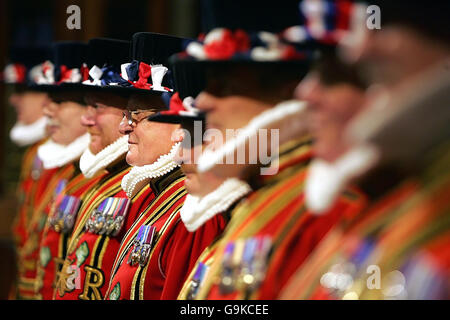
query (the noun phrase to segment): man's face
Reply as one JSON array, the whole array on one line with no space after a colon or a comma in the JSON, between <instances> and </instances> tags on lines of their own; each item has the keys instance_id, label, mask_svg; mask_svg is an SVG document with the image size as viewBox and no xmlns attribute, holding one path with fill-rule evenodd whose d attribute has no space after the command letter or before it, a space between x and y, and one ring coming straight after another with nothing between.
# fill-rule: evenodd
<instances>
[{"instance_id":1,"label":"man's face","mask_svg":"<svg viewBox=\"0 0 450 320\"><path fill-rule=\"evenodd\" d=\"M204 196L217 188L226 179L218 177L211 172L198 173L195 160L202 151L203 145L199 144L193 147L182 145L177 154L175 161L181 165L181 168L186 177L185 182L185 186L188 193L195 196Z\"/></svg>"},{"instance_id":2,"label":"man's face","mask_svg":"<svg viewBox=\"0 0 450 320\"><path fill-rule=\"evenodd\" d=\"M257 77L255 70L244 67L240 68L236 68L212 70L208 77L207 85L204 91L199 94L195 101L195 106L199 109L206 112L206 129L214 128L220 130L225 139L227 129L237 129L242 128L248 124L250 120L259 114L273 106L275 102L268 103L267 101L277 99L269 99L267 93L263 92L259 86L260 81Z\"/></svg>"},{"instance_id":3,"label":"man's face","mask_svg":"<svg viewBox=\"0 0 450 320\"><path fill-rule=\"evenodd\" d=\"M301 82L298 87L295 94L297 99L308 102L311 110L311 131L315 139L315 149L317 156L329 161L333 161L345 150L343 134L351 119L361 110L364 105L364 91L349 84L341 83L330 85L326 85L321 82L319 77L316 73L312 73Z\"/></svg>"},{"instance_id":4,"label":"man's face","mask_svg":"<svg viewBox=\"0 0 450 320\"><path fill-rule=\"evenodd\" d=\"M411 40L411 34L402 28L394 28L387 26L381 30L373 31L366 30L360 37L359 41L354 43L352 46L343 47L344 56L350 56L351 58L349 62L356 63L360 68L368 83L375 84L394 85L400 81L404 73L416 63L413 52L417 52L422 50Z\"/></svg>"},{"instance_id":5,"label":"man's face","mask_svg":"<svg viewBox=\"0 0 450 320\"><path fill-rule=\"evenodd\" d=\"M48 129L51 139L56 143L64 145L68 145L86 132L86 128L81 123L81 117L85 114L86 108L78 103L70 101L66 101L58 103L52 101L44 108L44 114L49 118Z\"/></svg>"},{"instance_id":6,"label":"man's face","mask_svg":"<svg viewBox=\"0 0 450 320\"><path fill-rule=\"evenodd\" d=\"M202 151L202 144L198 144L192 147L191 144L186 144L184 140L176 155L175 160L180 165L182 170L186 177L185 182L185 186L189 194L194 195L199 195L201 188L201 184L199 180L199 174L197 168L196 160Z\"/></svg>"},{"instance_id":7,"label":"man's face","mask_svg":"<svg viewBox=\"0 0 450 320\"><path fill-rule=\"evenodd\" d=\"M364 76L369 83L374 84L380 84L386 86L388 90L392 91L436 63L441 60L448 59L449 52L447 47L441 46L435 41L428 38L412 28L400 23L394 24L383 24L381 29L369 30L366 25L366 14L365 10L352 10L353 19L359 23L353 23L348 38L354 40L341 42L340 47L342 56L347 62L358 64Z\"/></svg>"},{"instance_id":8,"label":"man's face","mask_svg":"<svg viewBox=\"0 0 450 320\"><path fill-rule=\"evenodd\" d=\"M242 96L233 96L219 97L203 91L196 99L195 104L198 109L206 112L206 121L208 129L214 128L220 130L224 138L226 137L226 129L237 129L242 128L247 125L252 118L272 107L273 106L264 102Z\"/></svg>"},{"instance_id":9,"label":"man's face","mask_svg":"<svg viewBox=\"0 0 450 320\"><path fill-rule=\"evenodd\" d=\"M43 110L45 106L49 103L49 99L46 93L27 91L18 93L14 93L9 97L9 101L11 105L15 108L17 115L17 121L26 125L32 124L33 123L43 116Z\"/></svg>"},{"instance_id":10,"label":"man's face","mask_svg":"<svg viewBox=\"0 0 450 320\"><path fill-rule=\"evenodd\" d=\"M182 170L186 177L186 186L192 186L192 188L197 189L199 188L197 174L197 166L195 162L197 154L201 154L202 148L201 144L191 147L190 145L186 145L182 143L182 144L175 157L175 161L181 165Z\"/></svg>"},{"instance_id":11,"label":"man's face","mask_svg":"<svg viewBox=\"0 0 450 320\"><path fill-rule=\"evenodd\" d=\"M122 111L121 109L97 102L95 106L88 106L85 114L82 118L82 123L87 129L91 136L89 148L92 153L96 154L114 142L121 137L121 135L118 129L120 123L122 119Z\"/></svg>"},{"instance_id":12,"label":"man's face","mask_svg":"<svg viewBox=\"0 0 450 320\"><path fill-rule=\"evenodd\" d=\"M150 121L146 118L155 112L151 111L145 110L136 111L135 109L132 119L132 124L128 123L128 119L124 115L120 125L120 132L125 135L128 135L128 145L129 149L126 158L127 163L133 166L142 166L153 163L162 155L168 154L174 144L173 137L174 132L178 127L178 125L169 124Z\"/></svg>"}]
</instances>

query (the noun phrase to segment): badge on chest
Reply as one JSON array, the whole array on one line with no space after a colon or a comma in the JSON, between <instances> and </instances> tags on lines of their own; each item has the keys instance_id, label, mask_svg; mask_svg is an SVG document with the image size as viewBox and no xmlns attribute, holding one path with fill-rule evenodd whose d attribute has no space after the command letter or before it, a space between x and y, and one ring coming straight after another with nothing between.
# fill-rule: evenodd
<instances>
[{"instance_id":1,"label":"badge on chest","mask_svg":"<svg viewBox=\"0 0 450 320\"><path fill-rule=\"evenodd\" d=\"M32 179L35 181L37 181L41 176L43 169L43 163L41 159L36 155L33 160L33 161L30 174Z\"/></svg>"},{"instance_id":2,"label":"badge on chest","mask_svg":"<svg viewBox=\"0 0 450 320\"><path fill-rule=\"evenodd\" d=\"M265 236L263 237L254 237L246 239L238 239L237 241L229 242L226 246L222 260L222 265L219 283L219 289L222 294L228 294L238 290L244 291L249 294L258 288L264 280L268 261L272 247L272 241L270 237Z\"/></svg>"},{"instance_id":3,"label":"badge on chest","mask_svg":"<svg viewBox=\"0 0 450 320\"><path fill-rule=\"evenodd\" d=\"M209 266L201 262L199 262L196 269L193 277L190 283L190 285L188 293L186 299L189 300L194 300L196 297L200 289L208 271L209 271Z\"/></svg>"},{"instance_id":4,"label":"badge on chest","mask_svg":"<svg viewBox=\"0 0 450 320\"><path fill-rule=\"evenodd\" d=\"M138 262L141 267L145 266L148 260L156 234L156 228L153 226L149 226L145 225L140 227L138 234L134 241L133 245L132 250L128 257L127 263L131 265L136 265Z\"/></svg>"},{"instance_id":5,"label":"badge on chest","mask_svg":"<svg viewBox=\"0 0 450 320\"><path fill-rule=\"evenodd\" d=\"M124 223L126 216L128 212L130 203L130 199L126 198L113 197L109 197L103 201L96 210L94 210L86 224L86 231L100 235L115 236L120 232Z\"/></svg>"},{"instance_id":6,"label":"badge on chest","mask_svg":"<svg viewBox=\"0 0 450 320\"><path fill-rule=\"evenodd\" d=\"M63 233L68 233L72 230L75 220L77 214L81 204L81 200L77 197L74 196L64 195L59 205L57 205L49 219L49 222L51 226L55 231Z\"/></svg>"}]
</instances>

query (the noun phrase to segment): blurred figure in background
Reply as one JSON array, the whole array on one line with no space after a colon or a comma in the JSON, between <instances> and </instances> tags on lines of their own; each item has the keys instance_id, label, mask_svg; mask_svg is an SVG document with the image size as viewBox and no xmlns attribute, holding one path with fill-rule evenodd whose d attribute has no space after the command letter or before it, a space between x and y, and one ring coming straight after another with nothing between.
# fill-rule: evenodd
<instances>
[{"instance_id":1,"label":"blurred figure in background","mask_svg":"<svg viewBox=\"0 0 450 320\"><path fill-rule=\"evenodd\" d=\"M47 170L53 167L70 167L74 171L65 177L58 177L57 190L52 199L41 213L46 217L45 227L42 228L39 247L39 259L37 259L37 273L35 287L36 299L51 299L53 292L53 279L60 266L57 257L65 252L68 238L64 231L68 228L70 215L74 214L73 210L77 210L76 202L73 198L70 209L63 205L70 206L67 202L63 203L67 190L74 191L82 186L86 188L87 183L80 180L80 171L78 165L79 158L89 144L89 136L79 120L86 110L83 92L79 90L56 88L57 92L49 93L51 102L44 111L49 120L50 139L38 148L38 154ZM54 228L60 231L53 233Z\"/></svg>"},{"instance_id":2,"label":"blurred figure in background","mask_svg":"<svg viewBox=\"0 0 450 320\"><path fill-rule=\"evenodd\" d=\"M179 65L176 63L172 65L174 72L175 84L178 91L172 98L169 110L160 112L150 117L152 122L177 123L181 125L182 130L179 131L183 139L175 160L180 166L185 176L185 187L188 194L179 214L183 223L179 228L183 229L193 236L203 238L203 242L199 242L192 248L195 254L191 253L190 272L184 280L184 285L177 299L193 299L197 293L203 273L211 261L209 258L214 251L216 242L220 237L230 219L230 212L245 195L251 191L247 183L236 178L226 179L217 176L210 172L200 173L197 169L196 160L201 154L203 148L208 144L203 142L203 136L205 132L206 120L203 114L193 105L194 100L191 96L195 96L203 89L204 79L198 69L192 68L183 64ZM203 267L198 268L199 264L195 264L197 257Z\"/></svg>"},{"instance_id":3,"label":"blurred figure in background","mask_svg":"<svg viewBox=\"0 0 450 320\"><path fill-rule=\"evenodd\" d=\"M380 6L382 17L382 29L376 32L369 32L353 55L368 72L368 80L382 87L363 112L354 122L348 132L349 139L359 144L372 144L381 155L376 168L389 167L402 176L395 184L396 188L410 193L404 202L386 210L390 216L397 215L385 228L384 239L379 244L381 255L378 259L384 283L403 284L404 291L390 292L391 295L411 299L450 299L450 259L450 82L450 22L447 15L450 10L450 2L440 0L432 8L423 1L414 2L377 0L371 2ZM379 297L379 292L366 290L363 295L370 298ZM404 279L390 273L395 267L403 273ZM382 289L385 297L389 295L386 288Z\"/></svg>"},{"instance_id":4,"label":"blurred figure in background","mask_svg":"<svg viewBox=\"0 0 450 320\"><path fill-rule=\"evenodd\" d=\"M282 294L281 298L348 299L449 299L450 207L450 130L448 125L450 118L450 94L449 53L448 2L442 4L446 9L428 6L425 2L394 1L372 1L380 6L383 23L380 30L364 32L364 36L350 46L346 43L343 56L347 62L356 62L370 83L380 85L369 89L364 107L355 109L351 120L344 127L343 143L351 151L366 150L366 163L352 174L345 183L359 177L357 184L369 197L369 207L354 218L351 222L335 228L306 263L291 279ZM359 24L357 32L365 27Z\"/></svg>"},{"instance_id":5,"label":"blurred figure in background","mask_svg":"<svg viewBox=\"0 0 450 320\"><path fill-rule=\"evenodd\" d=\"M311 52L288 43L280 35L280 31L299 23L298 2L292 2L280 9L276 4L258 12L254 25L250 25L251 18L245 15L253 10L255 3L247 3L238 9L228 2L214 1L215 7L221 9L222 18L225 13L238 14L242 20L231 19L228 23L254 30L266 30L266 32L247 33L242 30L212 29L201 42L188 45L186 53L192 57L184 62L205 69L207 84L195 101L196 107L206 113L206 126L227 135L224 143L213 150L209 147L199 159L198 169L201 173L210 172L222 177L242 179L254 189L231 210L231 218L226 229L217 242L206 251L197 265L196 279L190 284L193 293L186 297L197 299L272 299L277 297L279 287L312 251L340 215L350 208L356 197L347 199L341 198L342 202L330 209L329 214L321 217L306 209L304 199L304 180L313 154L311 146L312 141L308 131L308 109L304 102L291 100L295 87L308 71L311 60ZM290 240L297 235L296 241L303 244L296 251L290 251ZM225 47L234 40L236 51L217 51L221 46ZM228 129L241 129L232 137L226 134ZM261 154L266 155L271 151L268 161L264 163ZM273 33L267 32L269 26L278 26L279 30L270 28ZM286 10L278 15L273 14L274 10ZM290 268L283 267L289 262L295 266ZM238 159L240 152L245 153L245 158ZM256 140L260 144L251 146ZM217 27L223 26L217 21ZM267 132L267 137L260 132Z\"/></svg>"},{"instance_id":6,"label":"blurred figure in background","mask_svg":"<svg viewBox=\"0 0 450 320\"><path fill-rule=\"evenodd\" d=\"M29 207L30 201L36 191L36 184L40 177L43 165L37 155L38 147L44 142L46 135L46 119L43 113L44 108L48 101L47 93L38 91L34 86L43 63L50 58L51 52L49 47L12 47L10 55L10 62L4 70L4 82L11 88L12 93L8 100L17 113L17 120L10 132L10 138L16 145L27 148L23 156L17 192L18 206L12 229L15 242L16 253L20 252L28 237L28 226L33 210ZM16 297L15 288L11 291L11 297ZM11 267L15 264L11 262Z\"/></svg>"},{"instance_id":7,"label":"blurred figure in background","mask_svg":"<svg viewBox=\"0 0 450 320\"><path fill-rule=\"evenodd\" d=\"M25 229L27 218L23 204L26 196L30 195L32 181L37 179L39 167L38 160L34 161L37 153L38 145L43 142L46 135L46 126L47 120L43 112L44 108L48 103L48 94L37 90L31 85L37 81L37 75L44 62L50 58L50 48L44 47L15 47L11 49L10 64L7 65L4 71L4 82L11 87L13 91L9 98L9 102L14 108L17 114L17 119L16 123L10 132L10 137L13 142L21 147L27 147L23 159L20 177L20 185L18 190L19 202L19 213L16 218L13 229L17 244L20 248L25 239Z\"/></svg>"},{"instance_id":8,"label":"blurred figure in background","mask_svg":"<svg viewBox=\"0 0 450 320\"><path fill-rule=\"evenodd\" d=\"M11 95L9 99L10 104L13 106L17 114L17 122L11 130L10 135L11 140L20 147L27 147L43 139L46 134L46 119L43 114L43 109L46 104L47 97L46 93L27 90L16 89Z\"/></svg>"},{"instance_id":9,"label":"blurred figure in background","mask_svg":"<svg viewBox=\"0 0 450 320\"><path fill-rule=\"evenodd\" d=\"M28 298L36 298L35 293L36 287L40 287L38 278L38 264L48 264L47 256L42 256L40 245L49 212L49 206L59 198L66 185L76 173L77 169L75 163L87 147L89 139L85 129L81 125L79 120L85 109L83 105L83 95L69 88L60 90L60 83L72 85L81 81L81 77L67 77L68 74L76 75L85 58L86 45L78 42L61 42L53 45L53 63L49 61L45 62L37 74L35 89L48 92L51 97L43 110L48 120L48 128L49 138L38 147L37 155L42 165L42 172L35 185L35 194L28 201L30 216L27 226L27 238L19 253L19 295ZM53 70L62 70L55 74Z\"/></svg>"},{"instance_id":10,"label":"blurred figure in background","mask_svg":"<svg viewBox=\"0 0 450 320\"><path fill-rule=\"evenodd\" d=\"M48 98L46 92L40 92L30 87L30 84L36 81L36 77L39 72L42 63L50 58L50 49L46 47L13 47L11 50L10 64L7 65L4 71L4 79L5 83L11 85L13 91L9 98L9 102L15 109L17 116L16 122L10 132L10 139L17 145L21 147L26 147L34 144L44 138L46 134L46 119L43 113L44 107L47 103Z\"/></svg>"},{"instance_id":11,"label":"blurred figure in background","mask_svg":"<svg viewBox=\"0 0 450 320\"><path fill-rule=\"evenodd\" d=\"M311 164L306 183L305 195L308 207L315 212L321 213L330 208L336 200L337 196L343 192L349 181L371 165L372 153L368 150L363 148L355 150L346 141L344 137L345 129L356 114L364 107L366 100L365 91L367 87L361 78L357 69L340 61L336 54L335 49L330 48L324 51L309 74L298 86L295 94L298 99L308 103L311 115L310 129L315 139L314 147L315 157Z\"/></svg>"}]
</instances>

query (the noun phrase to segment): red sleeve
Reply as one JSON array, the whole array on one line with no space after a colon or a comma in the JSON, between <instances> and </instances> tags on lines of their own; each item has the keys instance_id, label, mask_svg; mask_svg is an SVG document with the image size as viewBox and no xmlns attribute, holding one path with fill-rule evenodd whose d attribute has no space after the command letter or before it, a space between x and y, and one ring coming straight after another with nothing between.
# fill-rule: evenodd
<instances>
[{"instance_id":1,"label":"red sleeve","mask_svg":"<svg viewBox=\"0 0 450 320\"><path fill-rule=\"evenodd\" d=\"M331 228L341 221L349 219L359 213L362 209L365 203L364 199L359 199L351 201L340 199L330 211L322 215L314 215L309 212L307 218L292 229L290 233L274 255L266 275L266 278L259 291L257 298L267 300L272 299L276 299L278 294L294 273L303 263Z\"/></svg>"},{"instance_id":2,"label":"red sleeve","mask_svg":"<svg viewBox=\"0 0 450 320\"><path fill-rule=\"evenodd\" d=\"M226 226L226 222L222 215L216 215L202 226L194 232L189 232L186 228L181 220L177 220L177 225L174 229L169 241L161 254L160 259L161 271L165 278L164 287L160 298L164 300L171 299L176 299L187 277L194 267L198 258L205 248L211 244L217 236L221 234Z\"/></svg>"}]
</instances>

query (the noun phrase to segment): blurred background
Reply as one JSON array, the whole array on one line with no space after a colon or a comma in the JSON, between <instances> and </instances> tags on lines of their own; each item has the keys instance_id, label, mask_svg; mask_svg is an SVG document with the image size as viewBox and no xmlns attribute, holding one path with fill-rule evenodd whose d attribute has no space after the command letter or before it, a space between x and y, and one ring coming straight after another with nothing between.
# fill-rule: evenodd
<instances>
[{"instance_id":1,"label":"blurred background","mask_svg":"<svg viewBox=\"0 0 450 320\"><path fill-rule=\"evenodd\" d=\"M14 45L44 45L54 41L69 40L86 41L95 37L106 37L129 40L135 32L142 31L164 33L188 37L196 37L200 31L200 0L129 0L125 1L105 0L0 0L0 20L2 24L0 28L0 68L3 70L7 62L10 47ZM8 97L10 93L4 85L0 83L0 222L0 295L0 299L7 298L8 283L14 274L12 242L10 229L16 212L16 199L15 195L23 149L16 146L9 140L9 132L15 122L15 112L8 102ZM66 12L69 5L78 5L81 10L81 30L69 30L65 24L70 14Z\"/></svg>"}]
</instances>

